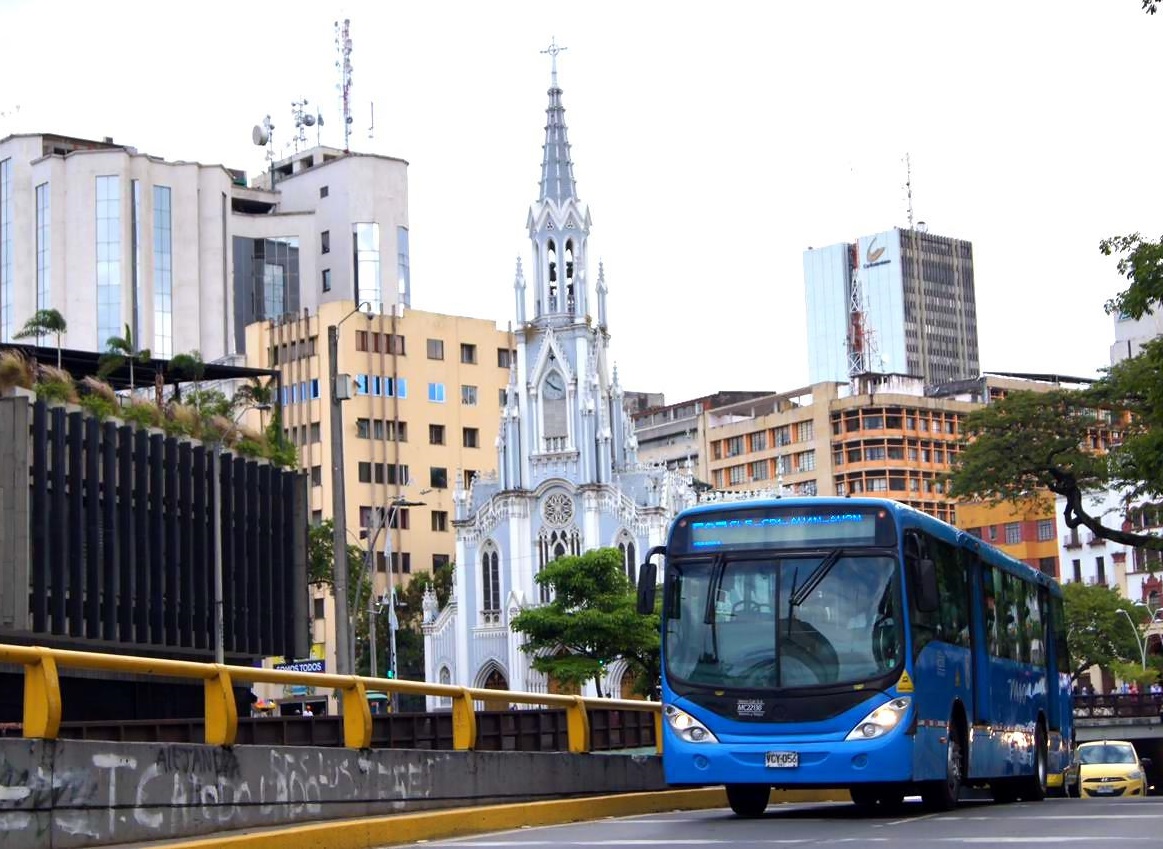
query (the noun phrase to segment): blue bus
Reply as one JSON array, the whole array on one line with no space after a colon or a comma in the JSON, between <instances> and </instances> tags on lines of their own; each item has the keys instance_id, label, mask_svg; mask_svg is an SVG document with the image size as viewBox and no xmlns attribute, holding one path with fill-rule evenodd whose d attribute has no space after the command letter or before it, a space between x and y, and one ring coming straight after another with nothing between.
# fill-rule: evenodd
<instances>
[{"instance_id":1,"label":"blue bus","mask_svg":"<svg viewBox=\"0 0 1163 849\"><path fill-rule=\"evenodd\" d=\"M1055 580L950 525L894 501L865 498L804 497L703 504L677 515L665 545L650 549L640 572L637 604L642 614L656 610L657 554L665 557L661 586L663 739L663 768L669 785L725 785L730 806L739 816L759 816L767 807L771 788L846 788L859 806L883 811L918 793L931 811L954 808L963 786L988 787L997 801L1042 800L1069 764L1074 739L1062 591Z\"/></svg>"}]
</instances>

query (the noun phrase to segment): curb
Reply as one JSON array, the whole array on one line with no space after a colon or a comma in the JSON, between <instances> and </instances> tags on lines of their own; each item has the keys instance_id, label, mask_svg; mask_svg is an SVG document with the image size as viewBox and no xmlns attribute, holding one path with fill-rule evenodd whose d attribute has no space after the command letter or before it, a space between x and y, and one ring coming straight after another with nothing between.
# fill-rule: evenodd
<instances>
[{"instance_id":1,"label":"curb","mask_svg":"<svg viewBox=\"0 0 1163 849\"><path fill-rule=\"evenodd\" d=\"M301 825L259 830L228 832L209 837L121 845L121 849L133 846L173 849L361 849L452 838L481 833L679 810L709 809L727 807L725 791L720 787L699 789L636 793L514 804L449 809L377 817L315 822ZM846 791L788 791L772 790L771 804L849 801Z\"/></svg>"}]
</instances>

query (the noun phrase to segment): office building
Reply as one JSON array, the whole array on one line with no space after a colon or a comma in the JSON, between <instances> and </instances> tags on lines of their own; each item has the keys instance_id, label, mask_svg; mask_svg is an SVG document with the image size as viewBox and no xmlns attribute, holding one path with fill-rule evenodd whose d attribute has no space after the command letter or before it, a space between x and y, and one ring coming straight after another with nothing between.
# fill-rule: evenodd
<instances>
[{"instance_id":1,"label":"office building","mask_svg":"<svg viewBox=\"0 0 1163 849\"><path fill-rule=\"evenodd\" d=\"M978 377L979 361L972 250L969 241L939 236L922 229L896 229L836 245L804 251L804 271L808 334L809 383L841 382L861 373L894 373L920 378L926 386Z\"/></svg>"},{"instance_id":2,"label":"office building","mask_svg":"<svg viewBox=\"0 0 1163 849\"><path fill-rule=\"evenodd\" d=\"M110 336L122 336L128 325L138 346L164 358L198 349L206 362L243 355L247 324L339 301L366 301L379 313L395 303L410 304L406 161L316 146L278 162L249 187L244 172L218 165L163 160L107 138L100 142L50 134L26 134L0 139L0 342L10 341L36 309L57 309L69 324L63 347L103 351Z\"/></svg>"}]
</instances>

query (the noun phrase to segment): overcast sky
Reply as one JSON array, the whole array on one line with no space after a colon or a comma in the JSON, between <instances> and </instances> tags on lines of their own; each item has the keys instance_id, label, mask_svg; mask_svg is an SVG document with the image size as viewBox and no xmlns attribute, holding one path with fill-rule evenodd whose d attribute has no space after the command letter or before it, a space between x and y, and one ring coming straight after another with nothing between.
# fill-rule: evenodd
<instances>
[{"instance_id":1,"label":"overcast sky","mask_svg":"<svg viewBox=\"0 0 1163 849\"><path fill-rule=\"evenodd\" d=\"M42 131L114 139L163 158L218 162L255 173L264 167L263 152L250 143L251 127L270 113L277 143L291 137L290 102L303 96L323 110L325 144L342 145L333 22L351 18L354 116L352 148L408 160L413 307L509 322L514 315L513 276L516 257L530 258L525 218L537 191L550 61L538 52L558 38L559 71L580 196L593 213L590 257L606 262L613 358L628 389L664 391L670 403L721 389L791 389L807 383L802 251L907 224L904 156L912 157L914 214L934 232L973 241L982 368L1092 375L1107 362L1114 326L1101 305L1125 285L1097 245L1108 234L1163 232L1157 79L1163 16L1146 17L1138 0L903 2L593 2L578 5L514 2L108 2L0 0L0 114L0 133ZM375 138L367 136L374 101Z\"/></svg>"}]
</instances>

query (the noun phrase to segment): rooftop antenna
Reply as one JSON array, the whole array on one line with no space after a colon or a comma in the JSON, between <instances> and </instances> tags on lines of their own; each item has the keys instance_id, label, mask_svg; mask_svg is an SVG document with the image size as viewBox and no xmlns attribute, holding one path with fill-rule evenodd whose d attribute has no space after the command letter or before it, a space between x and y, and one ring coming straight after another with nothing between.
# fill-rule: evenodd
<instances>
[{"instance_id":1,"label":"rooftop antenna","mask_svg":"<svg viewBox=\"0 0 1163 849\"><path fill-rule=\"evenodd\" d=\"M335 42L339 57L335 66L340 70L341 82L337 87L342 93L342 106L344 130L344 151L349 153L349 146L352 122L350 94L352 82L352 67L350 59L352 47L352 40L350 36L350 20L346 18L341 22L335 21Z\"/></svg>"},{"instance_id":2,"label":"rooftop antenna","mask_svg":"<svg viewBox=\"0 0 1163 849\"><path fill-rule=\"evenodd\" d=\"M295 127L294 146L295 153L299 151L300 143L305 149L307 145L306 128L316 125L317 121L316 117L307 111L308 101L305 97L292 103L292 113Z\"/></svg>"},{"instance_id":3,"label":"rooftop antenna","mask_svg":"<svg viewBox=\"0 0 1163 849\"><path fill-rule=\"evenodd\" d=\"M274 163L273 132L274 126L271 122L270 115L265 115L262 124L253 126L252 133L252 141L256 146L267 147L265 156L270 170L270 189L274 189Z\"/></svg>"},{"instance_id":4,"label":"rooftop antenna","mask_svg":"<svg viewBox=\"0 0 1163 849\"><path fill-rule=\"evenodd\" d=\"M324 124L324 120L321 111L317 109L317 112L315 117L315 121L317 133L317 146L321 146L321 131Z\"/></svg>"},{"instance_id":5,"label":"rooftop antenna","mask_svg":"<svg viewBox=\"0 0 1163 849\"><path fill-rule=\"evenodd\" d=\"M906 152L905 160L906 170L906 181L905 186L906 190L908 225L911 231L914 227L914 214L912 197L911 176L911 159L909 153Z\"/></svg>"},{"instance_id":6,"label":"rooftop antenna","mask_svg":"<svg viewBox=\"0 0 1163 849\"><path fill-rule=\"evenodd\" d=\"M370 140L374 138L375 123L374 112L374 100L370 104L370 108L371 120L370 125L368 129L368 139Z\"/></svg>"}]
</instances>

